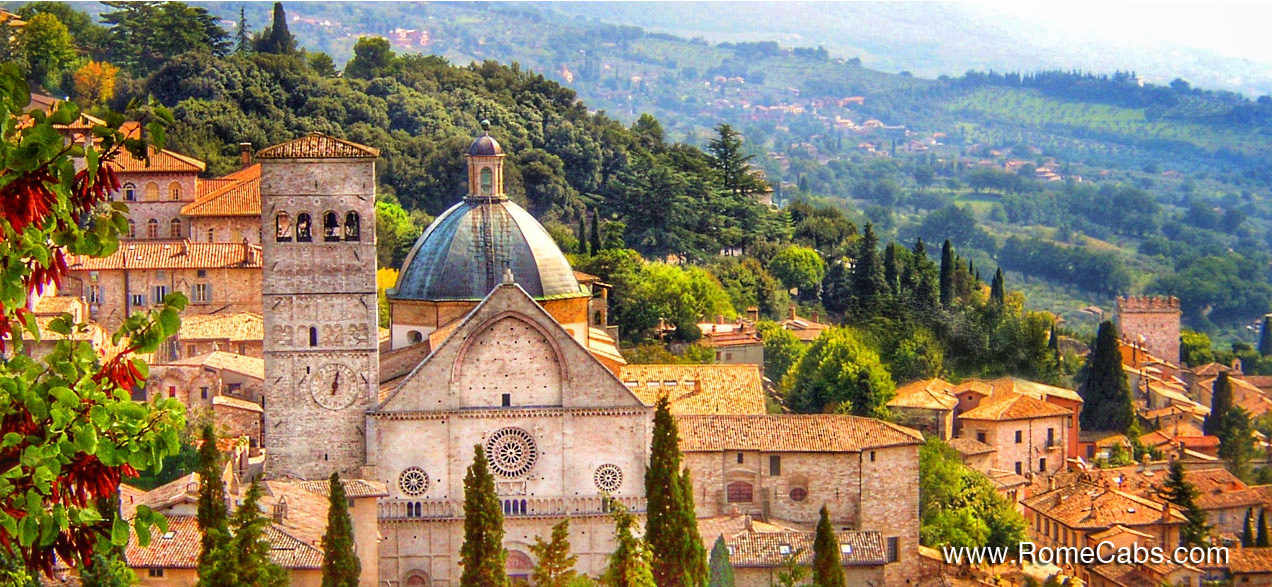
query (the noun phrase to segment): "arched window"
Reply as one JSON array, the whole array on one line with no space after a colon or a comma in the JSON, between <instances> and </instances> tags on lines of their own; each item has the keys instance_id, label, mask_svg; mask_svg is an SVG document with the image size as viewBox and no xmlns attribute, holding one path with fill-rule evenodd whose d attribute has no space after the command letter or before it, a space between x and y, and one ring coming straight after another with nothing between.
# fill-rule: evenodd
<instances>
[{"instance_id":1,"label":"arched window","mask_svg":"<svg viewBox=\"0 0 1272 587\"><path fill-rule=\"evenodd\" d=\"M147 237L153 239L159 237L159 224L156 219L150 218L147 223Z\"/></svg>"},{"instance_id":2,"label":"arched window","mask_svg":"<svg viewBox=\"0 0 1272 587\"><path fill-rule=\"evenodd\" d=\"M415 344L419 343L423 341L423 335L420 331L416 330L412 330L408 332L407 336L409 344Z\"/></svg>"},{"instance_id":3,"label":"arched window","mask_svg":"<svg viewBox=\"0 0 1272 587\"><path fill-rule=\"evenodd\" d=\"M344 228L344 239L347 241L360 241L360 218L357 212L350 211L346 214Z\"/></svg>"},{"instance_id":4,"label":"arched window","mask_svg":"<svg viewBox=\"0 0 1272 587\"><path fill-rule=\"evenodd\" d=\"M332 242L340 240L340 228L336 212L328 211L323 214L323 233L325 242Z\"/></svg>"},{"instance_id":5,"label":"arched window","mask_svg":"<svg viewBox=\"0 0 1272 587\"><path fill-rule=\"evenodd\" d=\"M127 223L128 225L128 235L127 233L128 238L136 238L136 232L135 223L132 219L128 219Z\"/></svg>"},{"instance_id":6,"label":"arched window","mask_svg":"<svg viewBox=\"0 0 1272 587\"><path fill-rule=\"evenodd\" d=\"M125 201L136 201L136 187L134 183L128 183L123 186L124 198Z\"/></svg>"},{"instance_id":7,"label":"arched window","mask_svg":"<svg viewBox=\"0 0 1272 587\"><path fill-rule=\"evenodd\" d=\"M311 218L309 214L305 213L298 214L296 225L296 240L299 242L312 242L311 225Z\"/></svg>"},{"instance_id":8,"label":"arched window","mask_svg":"<svg viewBox=\"0 0 1272 587\"><path fill-rule=\"evenodd\" d=\"M493 173L490 167L482 167L479 174L480 178L480 194L484 196L489 196L493 194Z\"/></svg>"},{"instance_id":9,"label":"arched window","mask_svg":"<svg viewBox=\"0 0 1272 587\"><path fill-rule=\"evenodd\" d=\"M176 239L183 238L182 222L179 218L175 218L170 221L170 237Z\"/></svg>"},{"instance_id":10,"label":"arched window","mask_svg":"<svg viewBox=\"0 0 1272 587\"><path fill-rule=\"evenodd\" d=\"M318 346L318 329L315 327L309 327L309 346L314 347Z\"/></svg>"},{"instance_id":11,"label":"arched window","mask_svg":"<svg viewBox=\"0 0 1272 587\"><path fill-rule=\"evenodd\" d=\"M431 583L429 581L429 576L422 571L413 571L404 582L405 587L431 587Z\"/></svg>"},{"instance_id":12,"label":"arched window","mask_svg":"<svg viewBox=\"0 0 1272 587\"><path fill-rule=\"evenodd\" d=\"M155 201L159 199L159 187L157 183L153 182L149 182L145 188L145 200L150 201Z\"/></svg>"},{"instance_id":13,"label":"arched window","mask_svg":"<svg viewBox=\"0 0 1272 587\"><path fill-rule=\"evenodd\" d=\"M749 503L753 502L753 486L749 483L742 481L737 481L727 485L726 491L728 503Z\"/></svg>"},{"instance_id":14,"label":"arched window","mask_svg":"<svg viewBox=\"0 0 1272 587\"><path fill-rule=\"evenodd\" d=\"M290 217L287 213L283 212L276 213L276 242L290 242L292 239L292 229ZM209 241L211 241L211 231L209 231Z\"/></svg>"},{"instance_id":15,"label":"arched window","mask_svg":"<svg viewBox=\"0 0 1272 587\"><path fill-rule=\"evenodd\" d=\"M168 188L169 196L170 200L176 201L180 200L181 194L181 188L179 182L171 182Z\"/></svg>"}]
</instances>

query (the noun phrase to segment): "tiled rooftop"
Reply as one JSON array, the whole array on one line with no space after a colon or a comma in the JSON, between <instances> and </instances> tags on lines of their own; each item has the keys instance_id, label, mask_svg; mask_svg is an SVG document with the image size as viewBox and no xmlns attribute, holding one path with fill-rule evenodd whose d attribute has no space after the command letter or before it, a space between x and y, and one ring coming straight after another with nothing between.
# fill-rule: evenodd
<instances>
[{"instance_id":1,"label":"tiled rooftop","mask_svg":"<svg viewBox=\"0 0 1272 587\"><path fill-rule=\"evenodd\" d=\"M847 415L755 415L711 416L686 415L677 417L681 450L688 452L709 452L731 450L754 450L768 452L859 452L866 449L922 444L923 440L920 432L879 420Z\"/></svg>"},{"instance_id":2,"label":"tiled rooftop","mask_svg":"<svg viewBox=\"0 0 1272 587\"><path fill-rule=\"evenodd\" d=\"M377 497L384 497L389 495L385 484L381 482L358 479L341 479L347 497L352 498ZM310 492L325 497L329 497L330 486L328 481L305 481L299 482L300 486Z\"/></svg>"},{"instance_id":3,"label":"tiled rooftop","mask_svg":"<svg viewBox=\"0 0 1272 587\"><path fill-rule=\"evenodd\" d=\"M181 215L192 217L261 216L260 175L260 164L255 164L227 177L228 182L214 190L202 195L194 201L181 208Z\"/></svg>"},{"instance_id":4,"label":"tiled rooftop","mask_svg":"<svg viewBox=\"0 0 1272 587\"><path fill-rule=\"evenodd\" d=\"M653 405L661 394L668 394L671 412L676 415L707 415L766 414L761 368L757 365L714 365L626 365L621 367L617 377L646 404Z\"/></svg>"},{"instance_id":5,"label":"tiled rooftop","mask_svg":"<svg viewBox=\"0 0 1272 587\"><path fill-rule=\"evenodd\" d=\"M780 566L787 557L797 552L796 563L804 566L812 564L814 532L745 532L731 536L725 536L725 544L730 550L730 562L736 567L753 567L768 568ZM886 552L881 534L875 531L835 532L840 545L841 563L845 566L862 566L883 565L886 561Z\"/></svg>"},{"instance_id":6,"label":"tiled rooftop","mask_svg":"<svg viewBox=\"0 0 1272 587\"><path fill-rule=\"evenodd\" d=\"M1026 499L1024 503L1027 507L1040 512L1074 529L1093 530L1103 530L1117 524L1133 527L1162 523L1162 502L1139 497L1131 494L1089 483L1079 482ZM1170 523L1184 523L1183 515L1175 508L1171 508Z\"/></svg>"},{"instance_id":7,"label":"tiled rooftop","mask_svg":"<svg viewBox=\"0 0 1272 587\"><path fill-rule=\"evenodd\" d=\"M379 156L379 150L319 133L313 132L297 139L269 147L258 152L256 158L261 159L300 158L375 158Z\"/></svg>"},{"instance_id":8,"label":"tiled rooftop","mask_svg":"<svg viewBox=\"0 0 1272 587\"><path fill-rule=\"evenodd\" d=\"M225 268L258 269L262 267L261 247L257 245L247 245L240 243L214 243L173 240L122 241L118 250L109 256L100 258L77 256L70 260L70 269L74 271L91 271L133 269L214 269Z\"/></svg>"},{"instance_id":9,"label":"tiled rooftop","mask_svg":"<svg viewBox=\"0 0 1272 587\"><path fill-rule=\"evenodd\" d=\"M960 415L960 419L969 420L990 420L1001 421L1063 416L1071 415L1071 410L1023 394L1012 392L996 392L992 396L984 400L975 408Z\"/></svg>"},{"instance_id":10,"label":"tiled rooftop","mask_svg":"<svg viewBox=\"0 0 1272 587\"><path fill-rule=\"evenodd\" d=\"M183 316L178 338L182 340L227 340L231 342L258 342L263 340L263 317L259 314L247 312L217 314L199 314Z\"/></svg>"},{"instance_id":11,"label":"tiled rooftop","mask_svg":"<svg viewBox=\"0 0 1272 587\"><path fill-rule=\"evenodd\" d=\"M970 456L990 453L997 451L992 446L971 438L962 437L950 439L947 443L965 457Z\"/></svg>"}]
</instances>

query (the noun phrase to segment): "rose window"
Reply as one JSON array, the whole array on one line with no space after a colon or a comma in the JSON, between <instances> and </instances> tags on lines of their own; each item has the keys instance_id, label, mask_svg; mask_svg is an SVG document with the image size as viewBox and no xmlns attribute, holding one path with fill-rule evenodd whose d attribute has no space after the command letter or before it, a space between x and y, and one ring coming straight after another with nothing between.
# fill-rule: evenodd
<instances>
[{"instance_id":1,"label":"rose window","mask_svg":"<svg viewBox=\"0 0 1272 587\"><path fill-rule=\"evenodd\" d=\"M519 428L503 428L490 435L485 445L485 455L493 472L503 477L512 478L523 476L533 467L537 459L537 448L533 439L529 433Z\"/></svg>"},{"instance_id":2,"label":"rose window","mask_svg":"<svg viewBox=\"0 0 1272 587\"><path fill-rule=\"evenodd\" d=\"M617 490L621 487L623 474L621 470L618 466L611 464L604 464L597 468L594 474L594 482L598 489L605 492L613 492Z\"/></svg>"},{"instance_id":3,"label":"rose window","mask_svg":"<svg viewBox=\"0 0 1272 587\"><path fill-rule=\"evenodd\" d=\"M403 493L409 496L418 496L422 495L427 491L429 484L429 477L423 470L417 467L410 467L402 472L399 478L399 486Z\"/></svg>"}]
</instances>

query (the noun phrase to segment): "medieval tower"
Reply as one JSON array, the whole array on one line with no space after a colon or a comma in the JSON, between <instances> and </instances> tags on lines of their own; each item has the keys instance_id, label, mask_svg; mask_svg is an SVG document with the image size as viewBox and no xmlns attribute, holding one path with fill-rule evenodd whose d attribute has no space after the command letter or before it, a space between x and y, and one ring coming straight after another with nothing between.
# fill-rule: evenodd
<instances>
[{"instance_id":1,"label":"medieval tower","mask_svg":"<svg viewBox=\"0 0 1272 587\"><path fill-rule=\"evenodd\" d=\"M376 150L316 133L260 151L261 170L264 343L265 384L264 391L265 425L263 443L267 448L267 470L271 476L292 476L308 479L324 478L334 471L353 473L365 464L365 412L375 405L379 380L374 199Z\"/></svg>"},{"instance_id":2,"label":"medieval tower","mask_svg":"<svg viewBox=\"0 0 1272 587\"><path fill-rule=\"evenodd\" d=\"M1134 344L1142 344L1143 348L1149 353L1178 365L1180 361L1181 312L1179 299L1174 297L1117 297L1117 321L1119 331L1123 339Z\"/></svg>"}]
</instances>

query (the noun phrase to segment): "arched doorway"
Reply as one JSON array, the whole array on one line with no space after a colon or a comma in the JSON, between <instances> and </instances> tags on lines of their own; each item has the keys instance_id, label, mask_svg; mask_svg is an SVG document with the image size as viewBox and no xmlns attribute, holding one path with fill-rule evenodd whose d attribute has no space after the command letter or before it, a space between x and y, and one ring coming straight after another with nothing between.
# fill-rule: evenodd
<instances>
[{"instance_id":1,"label":"arched doorway","mask_svg":"<svg viewBox=\"0 0 1272 587\"><path fill-rule=\"evenodd\" d=\"M428 575L422 571L417 570L409 572L408 574L403 582L404 587L431 587L431 582Z\"/></svg>"},{"instance_id":2,"label":"arched doorway","mask_svg":"<svg viewBox=\"0 0 1272 587\"><path fill-rule=\"evenodd\" d=\"M506 573L513 585L529 585L529 580L534 568L533 562L529 556L523 552L515 550L509 550L507 554L506 565Z\"/></svg>"}]
</instances>

